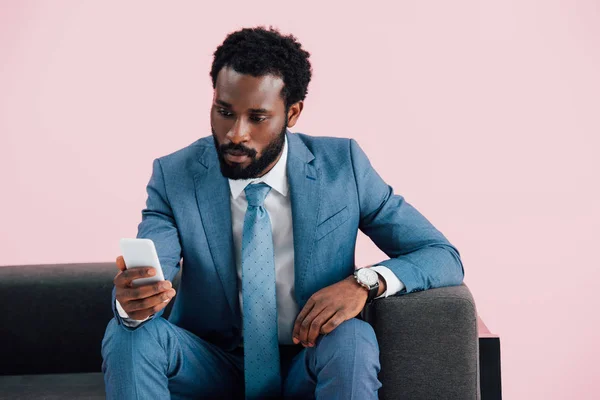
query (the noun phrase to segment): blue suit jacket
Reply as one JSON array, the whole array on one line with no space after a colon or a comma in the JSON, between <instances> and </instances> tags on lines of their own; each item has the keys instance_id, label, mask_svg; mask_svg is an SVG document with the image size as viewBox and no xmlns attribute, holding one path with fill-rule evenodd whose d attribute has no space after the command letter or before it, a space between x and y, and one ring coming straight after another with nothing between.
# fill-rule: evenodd
<instances>
[{"instance_id":1,"label":"blue suit jacket","mask_svg":"<svg viewBox=\"0 0 600 400\"><path fill-rule=\"evenodd\" d=\"M355 246L358 229L364 232L390 258L377 263L391 269L406 287L399 295L444 286L458 285L463 281L464 272L458 252L432 224L381 179L356 141L349 139L311 136L287 131L288 153L287 175L289 181L294 240L296 300L301 309L312 294L351 275L355 267ZM182 276L169 321L225 349L232 349L239 344L242 324L240 310L233 242L228 179L222 176L212 136L207 136L174 153L154 160L152 176L147 186L148 195L137 237L153 239L166 278L171 281L177 273L182 258ZM116 320L121 321L115 309Z\"/></svg>"}]
</instances>

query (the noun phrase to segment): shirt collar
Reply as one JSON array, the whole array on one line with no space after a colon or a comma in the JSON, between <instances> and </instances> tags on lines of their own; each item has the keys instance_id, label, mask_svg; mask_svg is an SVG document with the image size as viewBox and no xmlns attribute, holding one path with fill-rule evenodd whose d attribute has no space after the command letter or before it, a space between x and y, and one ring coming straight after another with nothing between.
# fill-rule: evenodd
<instances>
[{"instance_id":1,"label":"shirt collar","mask_svg":"<svg viewBox=\"0 0 600 400\"><path fill-rule=\"evenodd\" d=\"M272 188L284 196L287 196L288 192L287 167L288 146L287 135L284 135L284 144L281 156L275 165L264 175L258 178L232 180L234 179L228 179L231 193L234 200L238 197L248 184L264 182Z\"/></svg>"}]
</instances>

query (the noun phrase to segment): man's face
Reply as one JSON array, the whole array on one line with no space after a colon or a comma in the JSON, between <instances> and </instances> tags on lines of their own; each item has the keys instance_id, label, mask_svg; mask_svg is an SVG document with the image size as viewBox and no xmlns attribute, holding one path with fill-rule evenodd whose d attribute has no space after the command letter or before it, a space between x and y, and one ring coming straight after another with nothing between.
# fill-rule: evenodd
<instances>
[{"instance_id":1,"label":"man's face","mask_svg":"<svg viewBox=\"0 0 600 400\"><path fill-rule=\"evenodd\" d=\"M224 67L218 74L211 111L211 126L222 173L225 177L232 179L246 179L262 176L272 168L279 158L283 147L286 130L289 121L284 102L280 94L284 84L282 78L272 75L256 77L239 73L228 67Z\"/></svg>"}]
</instances>

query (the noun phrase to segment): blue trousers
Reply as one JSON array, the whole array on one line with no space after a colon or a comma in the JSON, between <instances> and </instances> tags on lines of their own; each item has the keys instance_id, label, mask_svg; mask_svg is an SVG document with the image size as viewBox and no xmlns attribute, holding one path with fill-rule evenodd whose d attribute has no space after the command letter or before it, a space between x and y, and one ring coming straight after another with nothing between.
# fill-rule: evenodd
<instances>
[{"instance_id":1,"label":"blue trousers","mask_svg":"<svg viewBox=\"0 0 600 400\"><path fill-rule=\"evenodd\" d=\"M107 399L189 399L193 398L212 399L244 399L244 371L243 348L228 352L173 324L162 318L157 318L132 331L124 327L113 318L108 324L102 344L103 369ZM369 324L359 319L354 318L340 324L335 330L327 335L320 335L313 348L298 346L280 346L286 350L294 348L292 352L282 350L281 363L284 399L377 399L381 384L377 377L380 370L379 349L374 331Z\"/></svg>"}]
</instances>

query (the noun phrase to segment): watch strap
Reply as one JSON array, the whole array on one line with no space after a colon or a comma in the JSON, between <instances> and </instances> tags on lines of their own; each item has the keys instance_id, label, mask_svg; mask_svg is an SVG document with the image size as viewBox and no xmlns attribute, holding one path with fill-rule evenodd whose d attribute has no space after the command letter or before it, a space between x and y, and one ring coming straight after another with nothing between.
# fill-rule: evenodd
<instances>
[{"instance_id":1,"label":"watch strap","mask_svg":"<svg viewBox=\"0 0 600 400\"><path fill-rule=\"evenodd\" d=\"M377 282L374 286L369 289L369 291L366 303L371 303L375 298L377 295L379 287L379 282Z\"/></svg>"}]
</instances>

